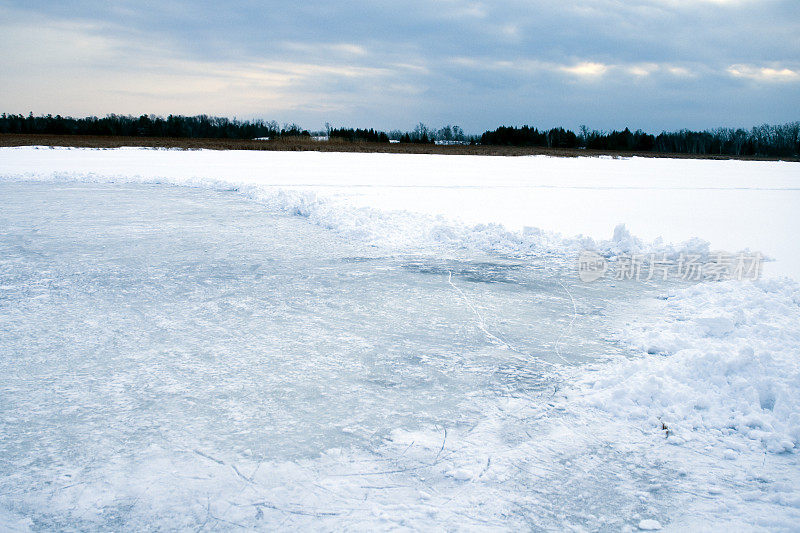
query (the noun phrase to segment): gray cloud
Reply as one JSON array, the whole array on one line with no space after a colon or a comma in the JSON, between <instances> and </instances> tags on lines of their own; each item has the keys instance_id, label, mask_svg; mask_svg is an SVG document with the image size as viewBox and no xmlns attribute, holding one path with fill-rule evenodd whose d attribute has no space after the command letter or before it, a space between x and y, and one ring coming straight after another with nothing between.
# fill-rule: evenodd
<instances>
[{"instance_id":1,"label":"gray cloud","mask_svg":"<svg viewBox=\"0 0 800 533\"><path fill-rule=\"evenodd\" d=\"M456 122L475 132L504 123L530 123L541 126L640 127L651 130L739 125L796 120L800 101L800 6L796 0L563 0L471 2L443 0L435 1L348 3L309 1L297 5L243 0L228 2L84 2L12 2L0 10L0 67L7 80L2 99L4 111L71 114L140 113L207 113L297 121L313 129L324 123L406 128L421 120L433 123Z\"/></svg>"}]
</instances>

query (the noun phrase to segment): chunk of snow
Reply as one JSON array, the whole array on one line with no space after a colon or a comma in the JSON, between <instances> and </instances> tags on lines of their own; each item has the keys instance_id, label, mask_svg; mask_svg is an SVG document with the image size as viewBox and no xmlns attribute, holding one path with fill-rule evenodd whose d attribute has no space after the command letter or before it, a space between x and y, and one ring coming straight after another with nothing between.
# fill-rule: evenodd
<instances>
[{"instance_id":1,"label":"chunk of snow","mask_svg":"<svg viewBox=\"0 0 800 533\"><path fill-rule=\"evenodd\" d=\"M458 481L470 481L473 477L473 473L469 470L464 468L460 468L452 471L451 476Z\"/></svg>"},{"instance_id":2,"label":"chunk of snow","mask_svg":"<svg viewBox=\"0 0 800 533\"><path fill-rule=\"evenodd\" d=\"M660 522L656 520L652 519L644 519L639 522L638 525L639 530L648 531L654 531L661 530L662 526Z\"/></svg>"},{"instance_id":3,"label":"chunk of snow","mask_svg":"<svg viewBox=\"0 0 800 533\"><path fill-rule=\"evenodd\" d=\"M733 331L735 325L733 321L728 318L721 316L715 317L699 317L694 321L701 326L707 335L715 337L721 337Z\"/></svg>"}]
</instances>

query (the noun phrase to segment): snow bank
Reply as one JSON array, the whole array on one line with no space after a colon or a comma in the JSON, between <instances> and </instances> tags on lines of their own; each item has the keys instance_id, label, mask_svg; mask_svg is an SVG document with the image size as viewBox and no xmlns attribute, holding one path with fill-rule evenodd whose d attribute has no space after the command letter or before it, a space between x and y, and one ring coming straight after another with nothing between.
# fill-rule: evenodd
<instances>
[{"instance_id":1,"label":"snow bank","mask_svg":"<svg viewBox=\"0 0 800 533\"><path fill-rule=\"evenodd\" d=\"M678 244L666 243L660 238L649 242L632 235L623 223L615 228L611 239L596 239L586 236L565 237L559 233L532 227L525 227L517 231L507 229L503 224L493 223L469 225L442 215L433 216L407 210L387 210L355 205L349 196L319 194L312 190L301 190L229 180L199 177L185 178L144 176L123 174L101 175L91 173L53 172L49 173L27 173L20 175L0 175L0 181L21 180L60 183L118 183L163 184L194 187L224 191L235 191L273 211L304 217L314 224L334 231L344 239L382 248L388 253L431 252L439 254L446 250L496 254L518 258L546 256L572 270L574 259L583 250L594 250L609 258L623 253L662 254L675 258L681 253L709 254L709 242L696 238Z\"/></svg>"},{"instance_id":2,"label":"snow bank","mask_svg":"<svg viewBox=\"0 0 800 533\"><path fill-rule=\"evenodd\" d=\"M547 255L555 259L572 260L582 250L595 250L610 258L622 253L656 253L674 257L681 253L708 254L710 243L696 238L677 244L664 243L661 238L649 243L631 235L623 223L617 226L611 239L596 240L586 236L568 237L538 228L526 227L519 231L508 230L504 225L495 223L471 225L460 223L444 216L429 216L405 210L384 210L349 205L346 199L322 197L312 192L287 190L246 185L236 188L247 197L262 203L274 210L305 217L315 224L335 231L344 238L399 252L434 251L441 254L442 248L477 253L491 253L520 258Z\"/></svg>"},{"instance_id":3,"label":"snow bank","mask_svg":"<svg viewBox=\"0 0 800 533\"><path fill-rule=\"evenodd\" d=\"M800 285L790 280L763 280L745 283L733 281L695 285L672 293L663 300L657 318L629 323L623 327L622 336L644 354L634 359L613 364L583 382L586 389L577 394L587 403L619 417L650 427L663 426L675 444L689 440L722 441L732 437L745 447L762 447L774 453L796 450L800 444Z\"/></svg>"}]
</instances>

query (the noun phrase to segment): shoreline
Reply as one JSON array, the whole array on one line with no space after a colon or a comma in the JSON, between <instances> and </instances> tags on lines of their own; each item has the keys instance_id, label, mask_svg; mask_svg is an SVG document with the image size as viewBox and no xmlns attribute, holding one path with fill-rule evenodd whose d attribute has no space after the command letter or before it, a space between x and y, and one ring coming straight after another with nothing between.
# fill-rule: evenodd
<instances>
[{"instance_id":1,"label":"shoreline","mask_svg":"<svg viewBox=\"0 0 800 533\"><path fill-rule=\"evenodd\" d=\"M639 157L652 158L800 162L800 157L788 158L749 156L737 156L722 154L693 154L556 148L482 145L441 145L402 143L375 143L340 141L318 141L302 138L279 139L266 141L239 139L144 137L28 134L0 134L0 147L49 146L80 148L110 148L133 147L197 150L308 151L348 153L381 153L490 156L511 157L542 155L554 157L595 157L608 156L618 158Z\"/></svg>"}]
</instances>

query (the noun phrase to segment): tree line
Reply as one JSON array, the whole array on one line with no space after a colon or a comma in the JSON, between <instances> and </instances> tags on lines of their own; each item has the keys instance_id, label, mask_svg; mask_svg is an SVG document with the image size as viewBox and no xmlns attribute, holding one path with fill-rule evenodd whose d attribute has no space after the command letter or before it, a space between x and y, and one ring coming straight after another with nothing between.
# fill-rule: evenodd
<instances>
[{"instance_id":1,"label":"tree line","mask_svg":"<svg viewBox=\"0 0 800 533\"><path fill-rule=\"evenodd\" d=\"M130 116L111 114L101 118L95 117L77 118L48 115L42 116L4 114L0 118L0 133L71 135L95 135L200 138L249 139L264 137L297 136L310 136L309 132L294 124L285 124L281 127L276 121L242 121L204 115L192 116L170 115L166 118L153 115Z\"/></svg>"},{"instance_id":2,"label":"tree line","mask_svg":"<svg viewBox=\"0 0 800 533\"><path fill-rule=\"evenodd\" d=\"M390 140L387 133L371 129L333 128L328 128L328 136L332 139L337 138L352 142L369 142L388 143Z\"/></svg>"},{"instance_id":3,"label":"tree line","mask_svg":"<svg viewBox=\"0 0 800 533\"><path fill-rule=\"evenodd\" d=\"M391 140L408 143L472 144L558 148L581 148L609 151L677 153L704 155L713 154L743 156L800 157L800 121L777 125L761 125L749 129L719 128L701 131L681 130L653 135L640 130L605 131L591 130L582 125L577 133L564 128L540 129L529 126L502 126L479 135L467 135L458 125L449 125L436 129L419 122L411 131L394 130L387 132L371 129L326 127L326 131L310 132L295 124L279 124L275 121L231 119L204 115L192 116L170 115L165 118L153 115L132 116L111 114L104 117L75 118L49 115L44 116L4 114L0 118L0 133L71 135L96 135L239 139L326 136L352 142L366 142L387 143Z\"/></svg>"},{"instance_id":4,"label":"tree line","mask_svg":"<svg viewBox=\"0 0 800 533\"><path fill-rule=\"evenodd\" d=\"M532 146L554 148L581 148L610 151L677 153L700 155L724 155L780 157L800 157L800 121L779 125L762 125L749 129L719 128L702 131L681 130L673 132L663 132L657 135L649 134L639 130L632 132L627 128L621 131L603 132L582 127L578 133L558 128L543 130L527 126L517 127L500 127L495 130L485 132L480 138L480 144L516 146Z\"/></svg>"}]
</instances>

